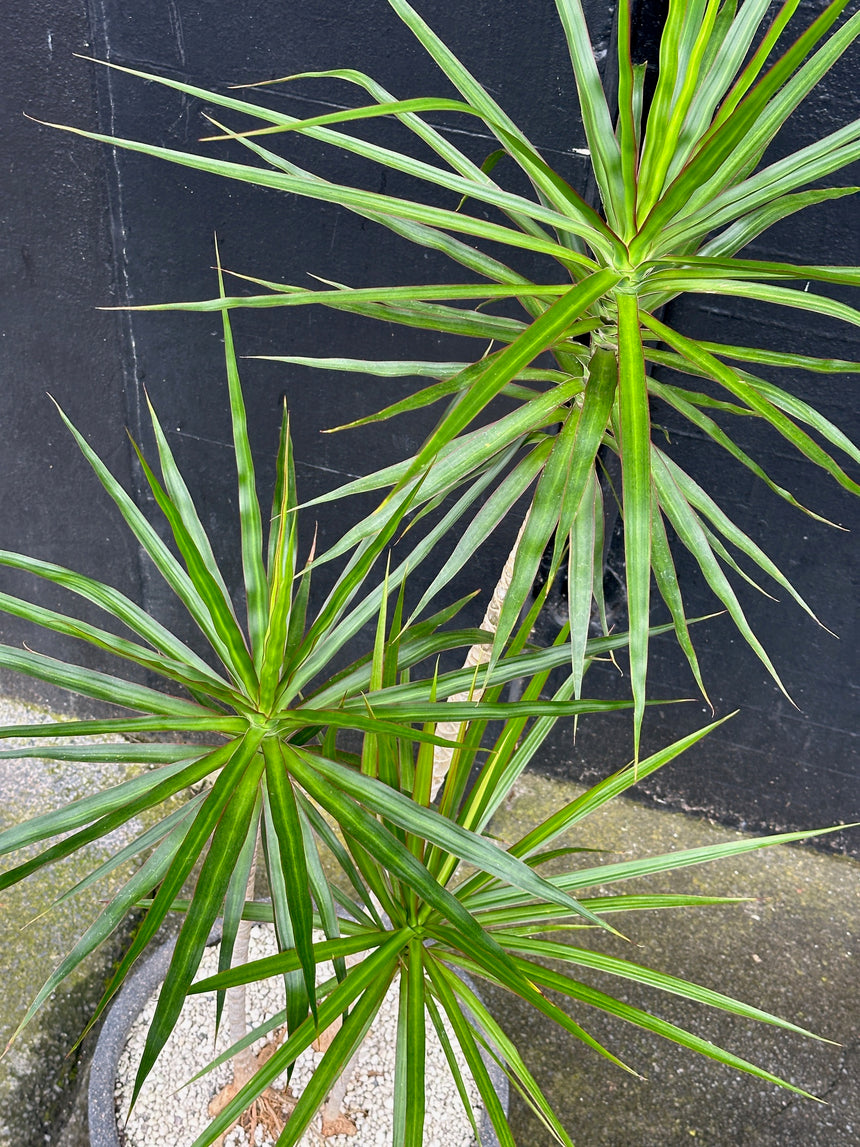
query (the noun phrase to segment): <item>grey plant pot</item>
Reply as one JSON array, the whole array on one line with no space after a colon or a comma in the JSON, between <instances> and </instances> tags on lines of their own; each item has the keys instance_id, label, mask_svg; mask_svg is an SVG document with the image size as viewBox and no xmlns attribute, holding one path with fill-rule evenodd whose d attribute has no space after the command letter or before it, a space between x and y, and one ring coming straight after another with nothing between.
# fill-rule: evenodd
<instances>
[{"instance_id":1,"label":"grey plant pot","mask_svg":"<svg viewBox=\"0 0 860 1147\"><path fill-rule=\"evenodd\" d=\"M173 939L156 948L138 963L112 1005L101 1029L92 1061L88 1094L88 1112L90 1147L122 1147L116 1120L115 1089L118 1065L132 1026L151 995L166 976L175 943ZM495 1061L482 1052L489 1074L504 1111L509 1109L509 1081ZM499 1141L485 1111L480 1124L481 1147L499 1147ZM216 943L220 938L220 927L210 935L209 943ZM477 991L474 982L463 974L463 979L473 991Z\"/></svg>"}]
</instances>

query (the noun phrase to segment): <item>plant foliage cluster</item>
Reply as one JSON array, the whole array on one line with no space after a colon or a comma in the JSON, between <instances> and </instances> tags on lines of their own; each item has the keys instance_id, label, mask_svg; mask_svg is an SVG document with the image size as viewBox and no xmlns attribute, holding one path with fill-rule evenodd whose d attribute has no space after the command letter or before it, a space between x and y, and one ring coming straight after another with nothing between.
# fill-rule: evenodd
<instances>
[{"instance_id":1,"label":"plant foliage cluster","mask_svg":"<svg viewBox=\"0 0 860 1147\"><path fill-rule=\"evenodd\" d=\"M613 884L804 836L798 833L609 864L569 845L577 823L705 735L713 725L649 757L640 756L653 584L668 608L680 648L704 691L668 539L686 546L744 638L779 681L728 580L740 557L810 610L788 578L652 434L651 402L666 403L790 503L798 504L724 429L735 418L759 418L848 490L859 489L842 466L859 452L835 425L790 391L792 372L858 371L858 364L693 339L664 320L664 305L686 292L751 299L858 324L858 311L827 296L827 284L857 284L857 268L770 263L744 257L744 248L771 225L806 207L858 190L819 184L860 154L860 125L853 123L774 163L764 157L777 132L859 34L860 14L842 20L845 0L830 3L810 24L790 0L770 19L767 1L669 3L653 100L644 107L645 66L631 61L630 2L620 3L617 30L618 108L609 107L578 0L555 0L571 57L600 205L591 205L571 187L405 0L388 1L460 96L400 100L357 69L312 74L357 89L361 106L301 120L233 95L123 68L205 102L219 138L247 148L247 164L74 129L83 136L225 177L344 206L415 245L448 255L458 276L450 285L304 288L241 277L254 293L227 295L220 267L217 297L169 307L221 313L236 463L245 610L238 608L154 410L150 410L158 463L134 449L172 542L168 545L77 430L62 416L123 519L196 626L201 654L115 589L61 567L3 551L0 562L66 589L105 611L107 630L4 594L2 609L110 654L132 669L130 678L3 646L1 664L126 711L111 719L0 729L46 740L25 754L85 763L110 758L144 765L136 778L2 833L2 852L42 845L0 878L4 888L206 780L210 782L122 849L72 893L137 857L133 874L47 981L24 1023L72 969L142 903L147 912L101 1003L102 1011L171 911L185 916L138 1074L138 1090L174 1026L187 992L215 991L219 1014L227 988L265 976L284 976L288 1004L265 1027L287 1024L288 1039L193 1145L211 1144L324 1027L344 1022L277 1143L295 1144L367 1031L396 972L401 974L393 1142L414 1147L423 1141L425 1016L437 1030L459 1080L444 1016L466 1059L501 1144L514 1143L485 1066L492 1058L559 1142L572 1142L513 1043L459 972L508 990L618 1064L587 1031L584 1003L796 1092L798 1087L587 983L593 970L795 1031L800 1028L724 995L626 960L543 938L549 930L593 928L616 934L620 914L725 902L691 895L615 893ZM475 339L475 359L458 363L286 357L290 364L423 380L411 396L371 418L439 406L432 429L416 455L331 494L381 491L379 505L324 554L299 553L299 511L288 417L284 414L271 515L261 508L229 318L234 309L318 305ZM488 835L492 816L558 720L612 708L632 708L636 758L505 848ZM464 628L443 593L485 538L529 494L509 588L494 632ZM292 134L306 135L448 192L449 208L330 182L286 158ZM609 633L601 594L606 457L618 457L630 634ZM549 553L549 584L566 566L570 622L547 650L529 645L535 576ZM625 703L584 699L583 674L591 658L629 646L632 697ZM354 122L395 116L436 159L419 159L349 131ZM273 920L280 955L230 968L242 919ZM498 150L480 166L430 120L466 116L498 140ZM223 917L220 974L191 987L208 934ZM491 648L478 670L428 671L441 655L479 645ZM259 838L272 902L247 901L245 892ZM428 510L440 510L406 556L390 557L393 539ZM310 585L321 562L339 563L333 587L317 607ZM417 607L406 609L406 577L421 565L433 575ZM345 670L331 667L370 624L373 646ZM547 260L546 282L533 281L515 268L522 251ZM120 746L66 744L67 737L112 732L130 738ZM434 802L433 762L439 748L451 753L444 789ZM528 179L531 195L506 189L502 178L511 163ZM652 378L652 366L670 367L687 385ZM506 683L525 680L520 701L503 700ZM334 960L332 980L316 985L317 964ZM565 857L562 875L542 876L543 862ZM784 386L764 380L761 368L785 368ZM520 318L493 313L497 302L518 302ZM575 1000L576 1021L549 993ZM551 672L562 668L561 683L544 699ZM512 400L501 417L490 404L501 394ZM438 559L438 543L455 536L455 546ZM135 683L140 669L159 687Z\"/></svg>"}]
</instances>

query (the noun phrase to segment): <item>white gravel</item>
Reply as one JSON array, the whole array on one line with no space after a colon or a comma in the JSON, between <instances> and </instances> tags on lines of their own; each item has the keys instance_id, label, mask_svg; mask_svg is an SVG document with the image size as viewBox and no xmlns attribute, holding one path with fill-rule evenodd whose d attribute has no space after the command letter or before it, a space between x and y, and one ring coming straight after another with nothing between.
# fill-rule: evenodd
<instances>
[{"instance_id":1,"label":"white gravel","mask_svg":"<svg viewBox=\"0 0 860 1147\"><path fill-rule=\"evenodd\" d=\"M157 992L152 995L132 1030L118 1069L117 1102L119 1125L124 1128L126 1147L188 1147L210 1121L206 1111L208 1102L231 1078L228 1064L178 1091L186 1081L229 1045L224 1023L213 1048L215 1002L210 994L188 998L177 1026L143 1088L127 1125L123 1123L137 1067L157 999ZM357 1056L343 1106L359 1130L356 1135L321 1138L316 1120L301 1140L302 1147L387 1147L391 1146L398 979L395 981ZM475 1140L432 1024L427 1025L427 1111L424 1136L425 1147L474 1147ZM248 987L249 1026L257 1026L284 1007L283 983L279 977ZM308 1083L321 1054L309 1050L299 1058L289 1084L296 1097ZM272 926L260 925L252 929L250 959L255 959L276 951ZM218 948L212 945L204 955L198 979L217 972ZM479 1093L463 1061L459 1061L475 1110L480 1120ZM224 1147L249 1147L245 1133L238 1127L225 1136ZM269 1147L274 1140L258 1137L253 1147ZM322 979L333 975L331 967L319 969ZM287 1084L283 1076L274 1085L278 1090Z\"/></svg>"}]
</instances>

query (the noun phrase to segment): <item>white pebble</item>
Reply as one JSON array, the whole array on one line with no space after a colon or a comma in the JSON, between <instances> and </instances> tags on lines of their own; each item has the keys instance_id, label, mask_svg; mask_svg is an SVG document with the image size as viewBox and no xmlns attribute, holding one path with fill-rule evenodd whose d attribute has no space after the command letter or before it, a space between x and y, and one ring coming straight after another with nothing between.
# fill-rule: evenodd
<instances>
[{"instance_id":1,"label":"white pebble","mask_svg":"<svg viewBox=\"0 0 860 1147\"><path fill-rule=\"evenodd\" d=\"M119 1065L116 1094L119 1126L124 1129L126 1147L187 1147L210 1122L206 1109L209 1101L231 1078L227 1064L185 1087L181 1085L230 1045L224 1022L213 1049L215 1004L212 995L191 996L186 1002L174 1032L147 1079L126 1126L124 1118L157 996L155 992L133 1027ZM300 1147L391 1147L398 987L396 978L357 1056L343 1107L358 1129L357 1135L322 1138L312 1124L300 1142ZM474 1147L474 1138L435 1031L428 1021L426 1049L427 1067L427 1110L424 1135L425 1147ZM247 986L248 1024L255 1027L284 1007L283 982L278 978ZM258 959L276 950L272 926L258 925L252 931L249 959ZM314 1062L322 1057L309 1051L298 1059L289 1085L297 1097L311 1079ZM244 1131L237 1127L225 1136L225 1147L272 1147L273 1142L258 1125L255 1145L249 1145ZM205 952L197 978L213 975L217 971L218 947L212 946ZM480 1110L479 1093L465 1064L458 1053L457 1058L476 1112ZM333 975L332 966L322 965L317 972L322 980ZM282 1088L287 1082L285 1074L273 1086Z\"/></svg>"}]
</instances>

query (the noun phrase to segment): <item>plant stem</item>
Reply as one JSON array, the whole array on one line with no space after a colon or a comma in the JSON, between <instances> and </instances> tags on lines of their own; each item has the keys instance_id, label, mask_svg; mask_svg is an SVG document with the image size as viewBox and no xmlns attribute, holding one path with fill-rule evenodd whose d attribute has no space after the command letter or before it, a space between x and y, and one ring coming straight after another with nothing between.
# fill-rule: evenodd
<instances>
[{"instance_id":1,"label":"plant stem","mask_svg":"<svg viewBox=\"0 0 860 1147\"><path fill-rule=\"evenodd\" d=\"M480 628L490 633L496 632L504 601L512 580L517 553L528 519L526 515L500 576L484 615ZM431 791L433 800L437 797L446 778L453 756L454 749L436 745L434 749ZM471 646L464 661L464 668L473 668L489 661L493 643L479 643ZM438 735L452 741L460 741L465 728L465 723L455 722L441 722L435 727ZM455 694L447 699L452 702L479 701L485 691L479 688L472 691Z\"/></svg>"},{"instance_id":2,"label":"plant stem","mask_svg":"<svg viewBox=\"0 0 860 1147\"><path fill-rule=\"evenodd\" d=\"M246 984L226 989L225 1005L231 1044L241 1040L247 1032ZM233 1084L238 1091L253 1075L257 1068L256 1057L250 1047L245 1047L232 1058ZM248 960L252 920L241 919L238 927L233 952L233 965L246 964ZM249 872L245 896L246 902L254 899L256 887L257 853L260 837L258 828L255 849Z\"/></svg>"}]
</instances>

